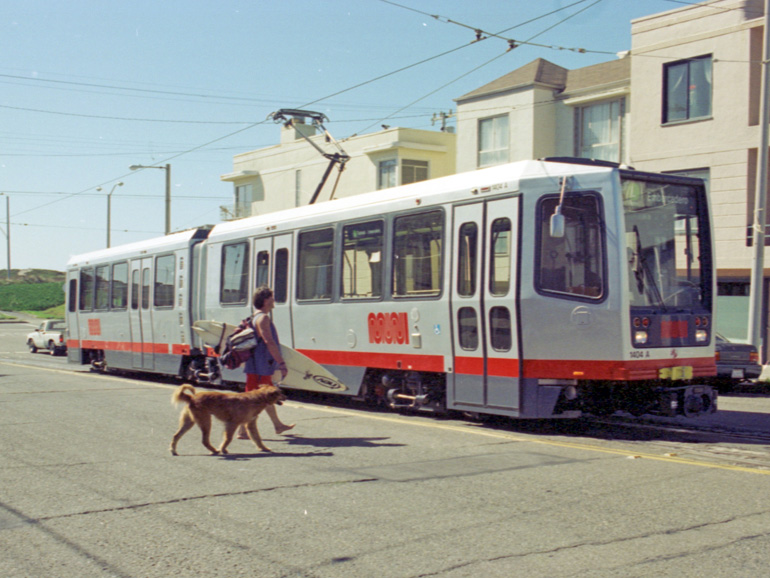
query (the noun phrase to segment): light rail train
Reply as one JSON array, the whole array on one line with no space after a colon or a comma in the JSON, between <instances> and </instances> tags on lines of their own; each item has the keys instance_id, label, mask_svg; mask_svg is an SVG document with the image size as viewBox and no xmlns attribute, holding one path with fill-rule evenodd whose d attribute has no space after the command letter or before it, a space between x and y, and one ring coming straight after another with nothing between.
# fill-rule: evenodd
<instances>
[{"instance_id":1,"label":"light rail train","mask_svg":"<svg viewBox=\"0 0 770 578\"><path fill-rule=\"evenodd\" d=\"M715 375L713 316L715 280L710 210L702 180L641 172L605 163L566 158L518 162L196 229L72 257L67 266L68 361L102 370L124 370L166 374L199 383L244 382L242 370L226 371L191 329L195 320L214 320L237 324L250 314L253 288L268 283L276 293L273 318L282 341L329 369L348 389L342 393L400 408L533 418L577 417L583 413L606 414L616 411L694 416L716 410L716 393L703 379Z\"/></svg>"}]
</instances>

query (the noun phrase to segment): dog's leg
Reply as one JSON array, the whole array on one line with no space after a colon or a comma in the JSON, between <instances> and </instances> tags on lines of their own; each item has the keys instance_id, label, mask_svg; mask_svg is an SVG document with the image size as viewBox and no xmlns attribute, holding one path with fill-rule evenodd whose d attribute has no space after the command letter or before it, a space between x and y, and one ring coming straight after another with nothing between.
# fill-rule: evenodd
<instances>
[{"instance_id":1,"label":"dog's leg","mask_svg":"<svg viewBox=\"0 0 770 578\"><path fill-rule=\"evenodd\" d=\"M262 441L256 425L256 418L246 424L246 428L250 438L257 446L260 450L267 452L271 452L272 450L265 446Z\"/></svg>"},{"instance_id":2,"label":"dog's leg","mask_svg":"<svg viewBox=\"0 0 770 578\"><path fill-rule=\"evenodd\" d=\"M174 435L169 449L173 456L177 456L176 447L179 440L187 431L192 428L195 422L189 412L189 409L185 408L180 414L179 427L177 431Z\"/></svg>"},{"instance_id":3,"label":"dog's leg","mask_svg":"<svg viewBox=\"0 0 770 578\"><path fill-rule=\"evenodd\" d=\"M211 419L210 414L202 412L195 416L195 420L202 432L202 444L210 451L212 455L218 455L218 450L210 444Z\"/></svg>"},{"instance_id":4,"label":"dog's leg","mask_svg":"<svg viewBox=\"0 0 770 578\"><path fill-rule=\"evenodd\" d=\"M223 454L227 454L227 447L231 442L239 425L238 423L234 422L226 422L224 431L223 436L223 440L221 445L218 451Z\"/></svg>"}]
</instances>

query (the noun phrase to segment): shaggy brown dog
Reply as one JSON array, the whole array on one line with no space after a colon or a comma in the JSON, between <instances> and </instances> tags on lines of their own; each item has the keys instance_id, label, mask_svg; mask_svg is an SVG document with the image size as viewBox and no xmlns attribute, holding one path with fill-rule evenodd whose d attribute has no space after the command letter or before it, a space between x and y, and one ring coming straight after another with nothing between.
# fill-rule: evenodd
<instances>
[{"instance_id":1,"label":"shaggy brown dog","mask_svg":"<svg viewBox=\"0 0 770 578\"><path fill-rule=\"evenodd\" d=\"M198 393L191 385L185 384L177 388L172 395L172 404L183 402L187 404L180 414L179 429L174 435L170 447L171 454L177 456L176 447L180 438L196 424L201 428L203 445L214 455L218 453L227 454L227 449L239 425L244 424L251 440L262 450L267 452L272 451L263 444L256 425L258 414L270 404L281 404L286 398L279 388L272 386L268 386L244 393L232 393L209 391ZM218 450L212 446L209 439L212 415L225 423L224 439Z\"/></svg>"}]
</instances>

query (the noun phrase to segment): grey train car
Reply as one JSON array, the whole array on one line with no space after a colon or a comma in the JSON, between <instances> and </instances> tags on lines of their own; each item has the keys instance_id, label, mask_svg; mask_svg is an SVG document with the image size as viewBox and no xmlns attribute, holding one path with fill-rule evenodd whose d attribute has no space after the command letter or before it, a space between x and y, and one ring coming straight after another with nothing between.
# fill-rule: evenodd
<instances>
[{"instance_id":1,"label":"grey train car","mask_svg":"<svg viewBox=\"0 0 770 578\"><path fill-rule=\"evenodd\" d=\"M619 411L693 416L716 411L717 397L707 378L715 375L713 314L715 281L710 208L702 180L642 172L606 163L567 158L518 162L248 218L74 257L68 264L69 360L103 370L136 370L168 374L203 383L243 382L243 372L222 370L212 349L199 342L190 325L198 319L238 323L250 314L253 288L266 283L274 289L276 305L272 316L283 342L324 366L348 387L344 394L399 408L501 415L522 418L565 418Z\"/></svg>"}]
</instances>

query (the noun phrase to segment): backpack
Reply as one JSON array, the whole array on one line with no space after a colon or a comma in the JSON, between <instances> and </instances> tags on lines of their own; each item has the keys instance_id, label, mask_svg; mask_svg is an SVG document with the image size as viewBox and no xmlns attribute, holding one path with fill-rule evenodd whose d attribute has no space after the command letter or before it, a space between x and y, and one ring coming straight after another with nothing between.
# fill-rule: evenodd
<instances>
[{"instance_id":1,"label":"backpack","mask_svg":"<svg viewBox=\"0 0 770 578\"><path fill-rule=\"evenodd\" d=\"M219 359L221 364L228 369L236 369L245 363L252 355L254 349L258 346L262 339L258 332L252 323L250 318L246 318L241 323L233 334L226 339L222 352Z\"/></svg>"}]
</instances>

